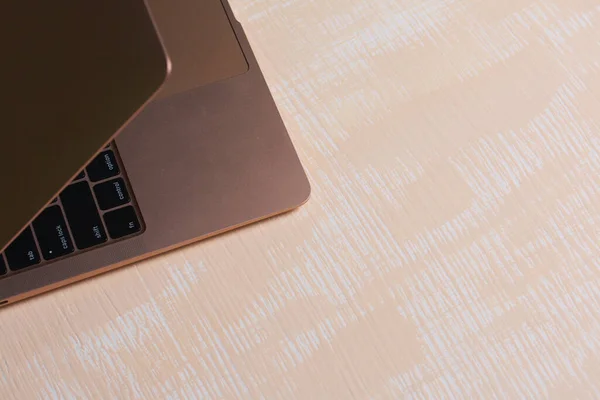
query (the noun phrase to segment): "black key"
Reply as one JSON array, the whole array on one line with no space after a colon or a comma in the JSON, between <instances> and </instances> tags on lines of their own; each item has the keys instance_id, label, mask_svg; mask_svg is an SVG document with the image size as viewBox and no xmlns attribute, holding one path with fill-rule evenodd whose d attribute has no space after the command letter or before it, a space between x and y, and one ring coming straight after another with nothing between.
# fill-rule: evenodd
<instances>
[{"instance_id":1,"label":"black key","mask_svg":"<svg viewBox=\"0 0 600 400\"><path fill-rule=\"evenodd\" d=\"M74 251L74 247L67 229L67 226L61 210L59 206L51 206L43 211L33 222L33 228L39 244L43 258L47 260L51 260L69 254Z\"/></svg>"},{"instance_id":2,"label":"black key","mask_svg":"<svg viewBox=\"0 0 600 400\"><path fill-rule=\"evenodd\" d=\"M94 186L94 192L100 209L105 210L111 209L125 204L129 202L130 198L123 179L122 178L117 178Z\"/></svg>"},{"instance_id":3,"label":"black key","mask_svg":"<svg viewBox=\"0 0 600 400\"><path fill-rule=\"evenodd\" d=\"M119 169L113 150L107 150L102 152L93 160L90 163L87 167L87 173L90 179L94 182L109 178L115 176L119 174Z\"/></svg>"},{"instance_id":4,"label":"black key","mask_svg":"<svg viewBox=\"0 0 600 400\"><path fill-rule=\"evenodd\" d=\"M18 270L32 266L40 262L40 257L38 252L36 246L31 228L28 227L6 248L5 253L9 267L13 270Z\"/></svg>"},{"instance_id":5,"label":"black key","mask_svg":"<svg viewBox=\"0 0 600 400\"><path fill-rule=\"evenodd\" d=\"M79 180L84 179L86 175L84 170L83 170L73 179L75 180Z\"/></svg>"},{"instance_id":6,"label":"black key","mask_svg":"<svg viewBox=\"0 0 600 400\"><path fill-rule=\"evenodd\" d=\"M3 275L7 273L7 270L6 265L4 261L4 258L2 254L0 254L0 275Z\"/></svg>"},{"instance_id":7,"label":"black key","mask_svg":"<svg viewBox=\"0 0 600 400\"><path fill-rule=\"evenodd\" d=\"M81 181L70 185L64 189L60 196L69 226L75 243L79 249L83 249L88 248L106 241L107 237L97 210L91 190L87 182Z\"/></svg>"},{"instance_id":8,"label":"black key","mask_svg":"<svg viewBox=\"0 0 600 400\"><path fill-rule=\"evenodd\" d=\"M140 231L141 227L133 207L131 205L117 210L108 212L104 215L104 219L108 231L111 238L116 239L133 234Z\"/></svg>"}]
</instances>

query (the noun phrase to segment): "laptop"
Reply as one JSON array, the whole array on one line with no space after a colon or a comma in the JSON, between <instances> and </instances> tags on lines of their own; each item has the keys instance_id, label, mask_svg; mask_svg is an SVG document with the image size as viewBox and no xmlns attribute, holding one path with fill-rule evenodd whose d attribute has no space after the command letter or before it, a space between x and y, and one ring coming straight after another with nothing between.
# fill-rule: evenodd
<instances>
[{"instance_id":1,"label":"laptop","mask_svg":"<svg viewBox=\"0 0 600 400\"><path fill-rule=\"evenodd\" d=\"M228 3L220 0L94 0L60 3L40 1L11 2L3 11L3 36L8 39L3 66L3 127L0 138L0 303L9 304L296 208L307 200L311 188L248 42Z\"/></svg>"}]
</instances>

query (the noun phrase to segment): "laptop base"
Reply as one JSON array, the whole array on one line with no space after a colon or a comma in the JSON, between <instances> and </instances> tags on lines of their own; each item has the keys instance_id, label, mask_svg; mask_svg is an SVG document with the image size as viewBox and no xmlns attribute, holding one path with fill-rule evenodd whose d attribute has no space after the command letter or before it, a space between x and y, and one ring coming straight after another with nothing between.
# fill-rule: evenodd
<instances>
[{"instance_id":1,"label":"laptop base","mask_svg":"<svg viewBox=\"0 0 600 400\"><path fill-rule=\"evenodd\" d=\"M294 209L306 201L310 192L309 183L252 52L240 25L234 22L233 27L248 64L248 71L231 78L159 99L147 106L116 138L116 144L143 222L144 231L136 236L85 252L36 268L27 269L0 279L0 302L11 303L92 276ZM224 5L230 20L234 21L230 7Z\"/></svg>"}]
</instances>

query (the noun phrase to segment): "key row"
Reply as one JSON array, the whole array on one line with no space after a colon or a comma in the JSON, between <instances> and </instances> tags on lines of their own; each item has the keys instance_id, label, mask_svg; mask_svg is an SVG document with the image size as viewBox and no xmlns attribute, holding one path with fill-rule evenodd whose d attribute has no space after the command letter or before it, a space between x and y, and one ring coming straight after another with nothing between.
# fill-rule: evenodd
<instances>
[{"instance_id":1,"label":"key row","mask_svg":"<svg viewBox=\"0 0 600 400\"><path fill-rule=\"evenodd\" d=\"M108 238L119 239L141 231L141 226L134 208L130 205L106 212L102 217L104 225L95 206L88 184L84 181L70 185L60 196L64 209L57 205L52 205L46 208L34 221L31 226L26 228L6 249L4 254L11 270L18 270L39 264L42 260L50 261L71 254L77 249L82 250L107 242ZM7 269L0 253L0 275L7 273ZM35 241L34 234L39 246L39 251Z\"/></svg>"}]
</instances>

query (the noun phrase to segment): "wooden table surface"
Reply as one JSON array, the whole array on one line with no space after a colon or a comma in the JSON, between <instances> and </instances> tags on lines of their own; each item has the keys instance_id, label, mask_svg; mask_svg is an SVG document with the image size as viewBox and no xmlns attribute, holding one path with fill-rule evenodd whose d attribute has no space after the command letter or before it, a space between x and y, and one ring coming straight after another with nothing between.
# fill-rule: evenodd
<instances>
[{"instance_id":1,"label":"wooden table surface","mask_svg":"<svg viewBox=\"0 0 600 400\"><path fill-rule=\"evenodd\" d=\"M552 398L557 399L600 398L600 8L594 0L286 0L235 0L232 4L249 37L313 185L312 201L294 213L198 244L8 308L0 313L0 399L115 399L119 398L222 399Z\"/></svg>"}]
</instances>

